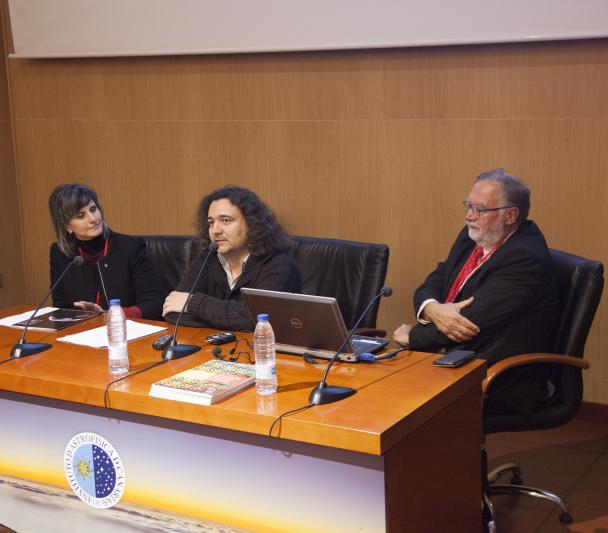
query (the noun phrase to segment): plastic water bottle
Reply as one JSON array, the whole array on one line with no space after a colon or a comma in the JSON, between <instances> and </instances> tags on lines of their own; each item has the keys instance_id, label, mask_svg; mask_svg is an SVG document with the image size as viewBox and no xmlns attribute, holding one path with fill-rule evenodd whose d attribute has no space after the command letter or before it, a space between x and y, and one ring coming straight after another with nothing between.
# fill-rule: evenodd
<instances>
[{"instance_id":1,"label":"plastic water bottle","mask_svg":"<svg viewBox=\"0 0 608 533\"><path fill-rule=\"evenodd\" d=\"M257 314L258 321L253 336L255 357L256 379L256 390L258 394L271 394L277 392L276 362L275 339L273 330L268 320L268 314Z\"/></svg>"},{"instance_id":2,"label":"plastic water bottle","mask_svg":"<svg viewBox=\"0 0 608 533\"><path fill-rule=\"evenodd\" d=\"M109 303L110 305L107 315L106 322L108 341L108 350L109 370L113 373L123 373L129 371L129 363L127 341L127 337L126 318L119 299L111 299Z\"/></svg>"}]
</instances>

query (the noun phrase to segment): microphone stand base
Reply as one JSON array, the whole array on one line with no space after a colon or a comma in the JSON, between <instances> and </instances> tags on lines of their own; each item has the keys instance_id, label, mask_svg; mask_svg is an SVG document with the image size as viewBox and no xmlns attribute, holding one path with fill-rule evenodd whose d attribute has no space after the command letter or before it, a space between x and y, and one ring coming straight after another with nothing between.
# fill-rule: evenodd
<instances>
[{"instance_id":1,"label":"microphone stand base","mask_svg":"<svg viewBox=\"0 0 608 533\"><path fill-rule=\"evenodd\" d=\"M36 354L49 349L53 346L47 343L18 343L12 347L10 354L10 358L18 358Z\"/></svg>"},{"instance_id":2,"label":"microphone stand base","mask_svg":"<svg viewBox=\"0 0 608 533\"><path fill-rule=\"evenodd\" d=\"M201 350L201 346L191 345L175 345L173 346L169 346L163 351L162 355L162 359L165 360L178 359L195 353Z\"/></svg>"},{"instance_id":3,"label":"microphone stand base","mask_svg":"<svg viewBox=\"0 0 608 533\"><path fill-rule=\"evenodd\" d=\"M313 405L321 405L336 402L353 395L357 392L355 389L347 387L335 386L325 386L321 388L318 386L311 391L308 402Z\"/></svg>"}]
</instances>

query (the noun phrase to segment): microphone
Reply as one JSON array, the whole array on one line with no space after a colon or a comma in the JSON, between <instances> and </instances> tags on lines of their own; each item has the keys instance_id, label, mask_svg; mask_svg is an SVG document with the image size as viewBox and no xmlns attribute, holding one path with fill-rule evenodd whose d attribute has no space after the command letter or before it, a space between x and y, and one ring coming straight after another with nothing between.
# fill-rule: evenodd
<instances>
[{"instance_id":1,"label":"microphone","mask_svg":"<svg viewBox=\"0 0 608 533\"><path fill-rule=\"evenodd\" d=\"M171 339L169 343L162 353L162 359L166 360L171 359L176 359L190 355L199 351L202 347L195 345L178 345L176 339L178 328L183 314L195 289L199 279L212 252L217 251L218 245L213 242L208 245L208 251L205 257L189 292L186 300L175 323L174 331Z\"/></svg>"},{"instance_id":2,"label":"microphone","mask_svg":"<svg viewBox=\"0 0 608 533\"><path fill-rule=\"evenodd\" d=\"M101 271L99 263L99 261L95 261L95 262L99 276L105 299L106 299L106 303L109 308L109 301L103 277Z\"/></svg>"},{"instance_id":3,"label":"microphone","mask_svg":"<svg viewBox=\"0 0 608 533\"><path fill-rule=\"evenodd\" d=\"M81 266L84 264L84 258L80 256L76 256L65 268L59 277L51 287L40 302L35 310L26 323L22 334L18 342L12 348L10 354L10 358L17 358L32 355L50 349L53 345L46 343L24 343L27 330L32 320L40 309L49 296L59 283L71 267L72 265Z\"/></svg>"},{"instance_id":4,"label":"microphone","mask_svg":"<svg viewBox=\"0 0 608 533\"><path fill-rule=\"evenodd\" d=\"M326 381L330 369L352 337L356 329L369 310L376 301L383 296L388 297L392 295L393 289L388 286L384 286L378 294L373 297L359 317L347 336L331 359L320 382L311 392L308 400L310 405L320 405L335 402L348 397L356 393L355 389L347 387L327 385Z\"/></svg>"}]
</instances>

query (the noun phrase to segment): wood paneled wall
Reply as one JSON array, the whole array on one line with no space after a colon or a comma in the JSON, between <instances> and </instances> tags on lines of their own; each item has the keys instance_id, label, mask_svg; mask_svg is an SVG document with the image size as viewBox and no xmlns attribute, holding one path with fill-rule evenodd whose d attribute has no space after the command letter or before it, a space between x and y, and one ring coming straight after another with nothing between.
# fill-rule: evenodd
<instances>
[{"instance_id":1,"label":"wood paneled wall","mask_svg":"<svg viewBox=\"0 0 608 533\"><path fill-rule=\"evenodd\" d=\"M382 303L379 323L390 329L414 317L411 301L413 291L436 262L442 259L464 222L461 204L478 172L502 165L526 181L534 192L531 216L543 229L551 246L608 262L607 197L608 156L608 40L336 52L109 59L9 61L23 222L24 262L30 303L48 286L47 248L53 239L45 202L52 187L61 182L80 179L97 188L111 226L129 233L190 233L198 200L214 187L233 182L254 189L273 207L290 233L389 243L392 253L387 281L395 289L393 297ZM604 297L586 349L593 368L587 374L586 399L608 404L608 362L603 352L608 340L608 315Z\"/></svg>"},{"instance_id":2,"label":"wood paneled wall","mask_svg":"<svg viewBox=\"0 0 608 533\"><path fill-rule=\"evenodd\" d=\"M23 259L21 243L21 224L13 147L8 79L7 72L6 35L0 23L0 177L0 274L2 281L0 288L0 308L23 302L24 294ZM5 5L0 2L0 21Z\"/></svg>"}]
</instances>

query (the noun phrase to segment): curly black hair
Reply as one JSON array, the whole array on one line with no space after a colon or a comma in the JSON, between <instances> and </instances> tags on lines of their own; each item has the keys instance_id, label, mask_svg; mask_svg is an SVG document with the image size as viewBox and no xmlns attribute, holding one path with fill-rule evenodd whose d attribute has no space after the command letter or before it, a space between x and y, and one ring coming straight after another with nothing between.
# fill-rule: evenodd
<instances>
[{"instance_id":1,"label":"curly black hair","mask_svg":"<svg viewBox=\"0 0 608 533\"><path fill-rule=\"evenodd\" d=\"M208 223L208 212L211 203L217 200L226 199L239 209L244 217L247 225L247 248L252 256L262 256L272 252L286 251L292 246L289 238L280 225L273 211L253 192L245 188L229 185L214 191L202 199L198 209L197 222L198 238L202 246L206 248L210 243Z\"/></svg>"}]
</instances>

